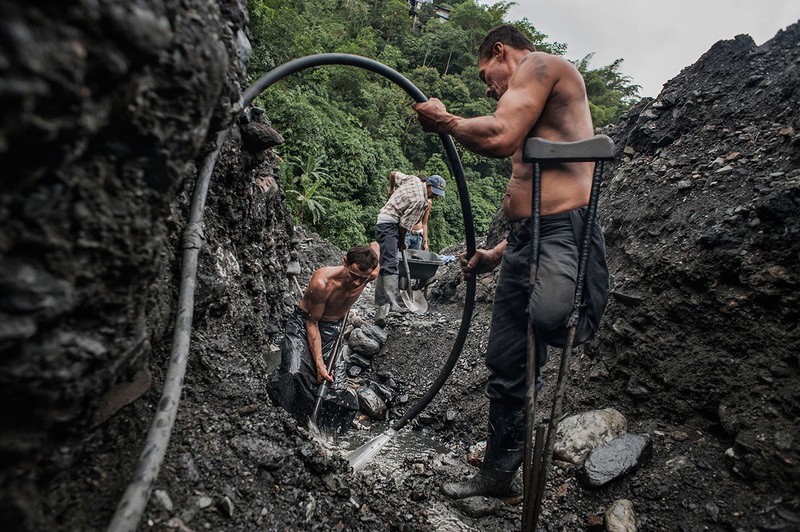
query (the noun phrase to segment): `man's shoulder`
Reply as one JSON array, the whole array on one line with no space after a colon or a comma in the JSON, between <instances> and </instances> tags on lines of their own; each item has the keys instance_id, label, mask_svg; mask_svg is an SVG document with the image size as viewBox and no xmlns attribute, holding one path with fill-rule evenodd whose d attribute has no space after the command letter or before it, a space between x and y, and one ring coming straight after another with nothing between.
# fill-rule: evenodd
<instances>
[{"instance_id":1,"label":"man's shoulder","mask_svg":"<svg viewBox=\"0 0 800 532\"><path fill-rule=\"evenodd\" d=\"M570 63L566 59L559 55L541 51L532 51L521 61L525 62L529 60L539 61L554 62L559 62Z\"/></svg>"},{"instance_id":2,"label":"man's shoulder","mask_svg":"<svg viewBox=\"0 0 800 532\"><path fill-rule=\"evenodd\" d=\"M406 174L401 172L397 172L395 178L395 182L399 185L409 183L407 182L419 181L419 179L416 175L410 174Z\"/></svg>"},{"instance_id":3,"label":"man's shoulder","mask_svg":"<svg viewBox=\"0 0 800 532\"><path fill-rule=\"evenodd\" d=\"M559 76L567 72L577 72L576 68L571 62L560 56L544 52L532 52L524 58L520 63L520 68L521 72L532 74L537 77L539 77L546 72L552 75Z\"/></svg>"},{"instance_id":4,"label":"man's shoulder","mask_svg":"<svg viewBox=\"0 0 800 532\"><path fill-rule=\"evenodd\" d=\"M341 267L342 266L326 266L318 269L314 272L310 281L309 286L318 290L321 289L327 288L330 280L337 274Z\"/></svg>"},{"instance_id":5,"label":"man's shoulder","mask_svg":"<svg viewBox=\"0 0 800 532\"><path fill-rule=\"evenodd\" d=\"M521 64L517 71L518 77L515 83L516 87L537 87L541 90L551 91L555 95L568 95L583 94L584 81L582 76L574 65L562 57L542 52L533 52L526 57L529 60Z\"/></svg>"},{"instance_id":6,"label":"man's shoulder","mask_svg":"<svg viewBox=\"0 0 800 532\"><path fill-rule=\"evenodd\" d=\"M323 266L319 268L314 272L314 276L321 275L319 276L324 276L333 272L339 268L339 266Z\"/></svg>"}]
</instances>

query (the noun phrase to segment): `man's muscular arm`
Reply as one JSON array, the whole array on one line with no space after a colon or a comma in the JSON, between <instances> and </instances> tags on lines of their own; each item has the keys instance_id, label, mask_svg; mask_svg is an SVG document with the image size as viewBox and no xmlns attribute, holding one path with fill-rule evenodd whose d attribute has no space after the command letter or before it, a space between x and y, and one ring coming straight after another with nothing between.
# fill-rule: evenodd
<instances>
[{"instance_id":1,"label":"man's muscular arm","mask_svg":"<svg viewBox=\"0 0 800 532\"><path fill-rule=\"evenodd\" d=\"M533 53L523 60L509 81L508 89L499 100L494 115L471 118L465 118L449 113L442 102L432 97L428 102L418 103L413 106L425 131L450 134L468 149L482 155L501 158L510 156L518 150L539 118L557 78L553 61L544 54Z\"/></svg>"},{"instance_id":2,"label":"man's muscular arm","mask_svg":"<svg viewBox=\"0 0 800 532\"><path fill-rule=\"evenodd\" d=\"M369 281L373 281L378 277L380 269L380 247L376 241L371 241L369 246L375 254L378 260L378 264L373 270L370 276Z\"/></svg>"},{"instance_id":3,"label":"man's muscular arm","mask_svg":"<svg viewBox=\"0 0 800 532\"><path fill-rule=\"evenodd\" d=\"M318 323L324 312L328 295L326 288L327 283L320 269L312 277L311 281L304 294L301 306L309 315L306 322L306 333L308 345L316 367L317 378L317 382L322 383L324 379L332 383L333 377L328 373L322 352L322 344L321 335L319 330Z\"/></svg>"}]
</instances>

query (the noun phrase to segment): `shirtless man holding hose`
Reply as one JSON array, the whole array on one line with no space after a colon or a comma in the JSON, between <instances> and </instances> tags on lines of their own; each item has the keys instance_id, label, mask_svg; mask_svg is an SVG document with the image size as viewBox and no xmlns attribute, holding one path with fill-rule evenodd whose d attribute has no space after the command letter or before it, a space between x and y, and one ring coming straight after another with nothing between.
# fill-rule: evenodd
<instances>
[{"instance_id":1,"label":"shirtless man holding hose","mask_svg":"<svg viewBox=\"0 0 800 532\"><path fill-rule=\"evenodd\" d=\"M565 163L542 166L541 193L540 252L536 283L531 291L529 283L532 165L523 162L523 146L529 136L556 142L569 142L591 138L594 132L583 78L576 68L563 58L536 51L530 39L514 26L504 25L491 30L479 48L479 77L487 85L486 96L498 100L496 111L492 116L465 118L451 114L437 98L413 106L425 131L449 134L474 153L497 158L512 157L512 172L503 201L503 211L512 228L506 240L491 250L478 250L470 260L460 257L465 277L487 272L500 265L490 332L485 359L490 373L485 392L490 401L488 442L480 472L465 482L443 484L442 491L453 499L478 495L509 497L520 494L511 483L523 459L525 423L524 408L526 390L527 326L530 315L535 329L537 364L535 379L537 391L542 385L538 370L547 360L547 345L563 345L575 291L581 238L591 186L594 163ZM578 326L577 345L596 331L608 298L608 279L602 230L597 222L587 273L585 308Z\"/></svg>"}]
</instances>

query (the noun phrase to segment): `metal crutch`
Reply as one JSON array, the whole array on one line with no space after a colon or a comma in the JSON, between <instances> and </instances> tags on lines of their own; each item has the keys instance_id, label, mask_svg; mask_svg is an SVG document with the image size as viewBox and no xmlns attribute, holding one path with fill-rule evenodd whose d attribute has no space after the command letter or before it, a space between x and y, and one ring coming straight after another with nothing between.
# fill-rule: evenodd
<instances>
[{"instance_id":1,"label":"metal crutch","mask_svg":"<svg viewBox=\"0 0 800 532\"><path fill-rule=\"evenodd\" d=\"M536 363L534 328L530 317L528 327L528 387L525 406L526 424L524 466L524 503L522 528L525 532L536 530L547 474L552 462L552 456L558 423L562 413L566 377L582 303L586 272L593 233L604 161L613 159L614 142L606 135L596 135L583 141L563 143L550 142L540 138L530 138L526 141L523 152L523 159L534 164L532 197L531 242L531 265L530 282L532 291L535 283L538 265L540 194L541 173L540 161L563 162L595 162L592 184L581 245L573 306L567 323L568 333L562 356L551 415L547 429L546 445L543 451L544 425L536 427L535 442L531 451L535 421L536 401L535 381Z\"/></svg>"}]
</instances>

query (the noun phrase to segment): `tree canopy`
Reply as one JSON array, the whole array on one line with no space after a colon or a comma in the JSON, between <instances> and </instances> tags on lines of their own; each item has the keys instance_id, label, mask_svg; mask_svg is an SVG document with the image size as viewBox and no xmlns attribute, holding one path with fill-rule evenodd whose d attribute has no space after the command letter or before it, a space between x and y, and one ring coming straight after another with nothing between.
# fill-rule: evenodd
<instances>
[{"instance_id":1,"label":"tree canopy","mask_svg":"<svg viewBox=\"0 0 800 532\"><path fill-rule=\"evenodd\" d=\"M381 77L354 67L331 66L305 71L282 80L256 99L275 128L279 129L287 142L276 150L283 161L281 182L297 220L343 248L371 240L377 214L385 201L389 172L394 169L421 175L440 174L448 181L446 198L436 201L429 220L430 249L439 250L465 238L457 191L438 136L424 133L417 123L408 94ZM317 53L349 53L372 58L403 74L427 95L439 97L453 113L468 117L492 114L496 103L484 97L485 87L477 78L477 49L484 35L497 24L512 23L527 33L539 50L563 56L568 45L550 41L526 19L511 22L505 18L513 3L478 4L475 0L450 0L449 20L439 17L433 2L423 2L415 17L407 0L249 0L253 53L248 76L251 81L289 60ZM478 234L484 233L500 203L510 171L510 160L483 157L459 148ZM635 101L639 87L620 72L621 60L595 70L589 67L591 54L575 64L586 80L595 127L612 123Z\"/></svg>"}]
</instances>

